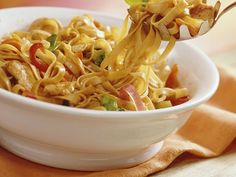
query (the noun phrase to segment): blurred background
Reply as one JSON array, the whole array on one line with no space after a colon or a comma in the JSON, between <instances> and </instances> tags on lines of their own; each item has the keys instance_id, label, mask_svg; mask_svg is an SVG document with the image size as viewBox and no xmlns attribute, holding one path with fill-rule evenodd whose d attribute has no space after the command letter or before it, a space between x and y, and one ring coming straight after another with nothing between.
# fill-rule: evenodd
<instances>
[{"instance_id":1,"label":"blurred background","mask_svg":"<svg viewBox=\"0 0 236 177\"><path fill-rule=\"evenodd\" d=\"M218 61L224 65L225 63L236 66L236 40L235 36L236 32L236 8L224 16L222 18L214 28L207 34L195 40L190 41L190 43L194 43L196 45L212 57L218 62ZM127 6L123 0L38 0L32 1L34 0L0 0L0 8L5 8L21 6L52 6L69 7L82 9L86 9L104 12L110 14L120 16L125 16L127 11ZM221 0L222 6L223 8L236 0ZM213 3L217 0L209 0Z\"/></svg>"}]
</instances>

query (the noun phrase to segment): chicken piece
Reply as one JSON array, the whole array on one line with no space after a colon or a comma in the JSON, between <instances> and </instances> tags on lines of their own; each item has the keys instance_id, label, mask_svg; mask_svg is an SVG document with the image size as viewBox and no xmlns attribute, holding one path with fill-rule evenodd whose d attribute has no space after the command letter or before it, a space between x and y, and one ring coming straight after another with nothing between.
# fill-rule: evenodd
<instances>
[{"instance_id":1,"label":"chicken piece","mask_svg":"<svg viewBox=\"0 0 236 177\"><path fill-rule=\"evenodd\" d=\"M11 84L9 79L6 74L4 70L0 67L0 88L5 88L3 89L11 90Z\"/></svg>"},{"instance_id":2,"label":"chicken piece","mask_svg":"<svg viewBox=\"0 0 236 177\"><path fill-rule=\"evenodd\" d=\"M212 19L214 16L214 7L206 4L201 4L197 5L193 7L189 10L189 12L191 16L191 17L204 20Z\"/></svg>"},{"instance_id":3,"label":"chicken piece","mask_svg":"<svg viewBox=\"0 0 236 177\"><path fill-rule=\"evenodd\" d=\"M16 79L19 84L23 86L26 90L31 90L33 85L34 84L36 80L33 73L30 68L27 64L24 64L18 61L12 61L8 63L6 67L7 71Z\"/></svg>"},{"instance_id":4,"label":"chicken piece","mask_svg":"<svg viewBox=\"0 0 236 177\"><path fill-rule=\"evenodd\" d=\"M63 96L73 93L75 89L74 86L74 84L73 83L65 82L63 83L53 84L47 85L45 86L44 91L47 95L54 96Z\"/></svg>"}]
</instances>

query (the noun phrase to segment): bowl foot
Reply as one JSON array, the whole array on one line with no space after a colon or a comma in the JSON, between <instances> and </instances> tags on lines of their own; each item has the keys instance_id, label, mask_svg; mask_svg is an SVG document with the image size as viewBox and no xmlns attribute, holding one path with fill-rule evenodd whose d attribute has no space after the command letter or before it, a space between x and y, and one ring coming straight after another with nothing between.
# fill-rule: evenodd
<instances>
[{"instance_id":1,"label":"bowl foot","mask_svg":"<svg viewBox=\"0 0 236 177\"><path fill-rule=\"evenodd\" d=\"M159 151L162 146L162 141L147 148L136 151L123 152L106 154L92 154L90 153L73 151L55 146L40 143L23 137L2 129L0 129L0 145L9 151L21 157L37 163L49 166L58 168L75 170L86 171L98 171L114 169L131 167L139 164L146 161L151 158Z\"/></svg>"}]
</instances>

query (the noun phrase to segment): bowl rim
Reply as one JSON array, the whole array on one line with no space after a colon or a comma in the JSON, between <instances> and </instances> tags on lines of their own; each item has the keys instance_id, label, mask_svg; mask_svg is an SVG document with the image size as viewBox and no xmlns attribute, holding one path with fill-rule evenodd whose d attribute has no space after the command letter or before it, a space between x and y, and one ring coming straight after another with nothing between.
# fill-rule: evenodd
<instances>
[{"instance_id":1,"label":"bowl rim","mask_svg":"<svg viewBox=\"0 0 236 177\"><path fill-rule=\"evenodd\" d=\"M156 110L140 111L127 111L123 112L115 111L103 111L88 109L79 108L71 107L49 103L38 100L31 99L11 92L0 88L0 98L3 98L9 101L12 101L19 104L33 108L37 108L37 109L60 113L71 115L87 115L87 116L101 119L102 118L118 118L120 119L135 118L152 115L161 115L182 112L191 109L207 101L216 91L218 87L220 79L219 73L216 66L212 60L201 50L188 42L177 42L188 47L193 51L199 53L211 69L212 73L214 76L215 82L211 85L208 93L204 94L204 96L200 97L195 101L191 102L187 102L180 105L174 106L169 108L165 108ZM27 7L16 7L10 8L0 9L0 12L5 11L9 11L13 10L14 11L19 9L23 10L44 9L49 9L54 10L52 9L71 10L75 10L82 13L89 13L96 17L96 15L105 17L114 18L120 21L122 18L106 13L89 10L71 8L59 7L29 6Z\"/></svg>"},{"instance_id":2,"label":"bowl rim","mask_svg":"<svg viewBox=\"0 0 236 177\"><path fill-rule=\"evenodd\" d=\"M23 6L9 7L0 9L0 12L8 11L23 10L34 10L32 9L38 10L36 9L40 10L44 9L44 10L48 9L53 10L62 10L77 11L85 14L89 14L91 13L96 15L103 16L111 18L115 18L123 21L124 19L118 14L112 14L107 12L103 12L94 10L86 9L82 9L69 7L57 6L35 6L31 5L33 6Z\"/></svg>"}]
</instances>

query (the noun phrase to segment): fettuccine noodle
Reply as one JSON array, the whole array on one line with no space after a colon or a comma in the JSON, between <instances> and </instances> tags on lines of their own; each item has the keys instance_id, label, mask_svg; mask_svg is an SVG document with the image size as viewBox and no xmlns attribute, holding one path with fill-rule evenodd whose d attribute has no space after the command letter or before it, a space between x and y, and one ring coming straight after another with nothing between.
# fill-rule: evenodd
<instances>
[{"instance_id":1,"label":"fettuccine noodle","mask_svg":"<svg viewBox=\"0 0 236 177\"><path fill-rule=\"evenodd\" d=\"M210 6L201 0L149 0L148 2L132 5L128 11L129 13L125 20L122 30L112 27L106 26L95 20L90 15L79 16L72 19L68 26L63 27L58 20L50 18L42 18L38 19L31 24L27 31L18 31L13 33L9 36L4 38L0 44L0 87L15 93L34 99L67 106L90 109L114 111L139 110L150 110L174 106L188 101L189 97L188 89L180 86L177 79L178 71L177 64L171 67L167 65L167 57L173 48L178 37L179 39L179 27L182 25L187 25L191 35L197 35L201 24L208 19L210 23L215 15L217 9ZM161 53L159 49L163 40L170 41L164 50ZM131 18L131 26L129 27L128 22Z\"/></svg>"}]
</instances>

